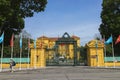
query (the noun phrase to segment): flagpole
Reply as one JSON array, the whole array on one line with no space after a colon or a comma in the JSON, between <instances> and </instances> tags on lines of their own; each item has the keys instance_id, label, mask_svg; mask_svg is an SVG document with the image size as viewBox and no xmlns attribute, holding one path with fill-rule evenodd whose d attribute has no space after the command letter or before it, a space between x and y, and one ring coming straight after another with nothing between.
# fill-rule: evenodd
<instances>
[{"instance_id":1,"label":"flagpole","mask_svg":"<svg viewBox=\"0 0 120 80\"><path fill-rule=\"evenodd\" d=\"M112 48L113 60L113 66L115 69L115 59L114 52L113 41L112 42ZM112 34L111 35L112 37Z\"/></svg>"},{"instance_id":2,"label":"flagpole","mask_svg":"<svg viewBox=\"0 0 120 80\"><path fill-rule=\"evenodd\" d=\"M36 70L36 40L34 40L34 47L35 51L34 60L34 67Z\"/></svg>"},{"instance_id":3,"label":"flagpole","mask_svg":"<svg viewBox=\"0 0 120 80\"><path fill-rule=\"evenodd\" d=\"M105 64L106 69L107 68L106 61L107 57L106 59L106 45L104 45L104 49L105 57L105 62L104 60Z\"/></svg>"},{"instance_id":4,"label":"flagpole","mask_svg":"<svg viewBox=\"0 0 120 80\"><path fill-rule=\"evenodd\" d=\"M1 67L0 65L1 69L0 67L0 73L2 70L2 63L3 53L3 49L4 45L3 47L4 43L2 41L2 45L1 54Z\"/></svg>"},{"instance_id":5,"label":"flagpole","mask_svg":"<svg viewBox=\"0 0 120 80\"><path fill-rule=\"evenodd\" d=\"M11 51L11 60L13 57L13 41L14 35L13 33L10 41Z\"/></svg>"},{"instance_id":6,"label":"flagpole","mask_svg":"<svg viewBox=\"0 0 120 80\"><path fill-rule=\"evenodd\" d=\"M0 73L2 70L2 62L3 54L4 42L4 32L3 32L0 38L0 43L2 43L1 54L1 62L0 69Z\"/></svg>"},{"instance_id":7,"label":"flagpole","mask_svg":"<svg viewBox=\"0 0 120 80\"><path fill-rule=\"evenodd\" d=\"M19 70L21 70L21 60L22 52L22 48L20 48L20 63Z\"/></svg>"},{"instance_id":8,"label":"flagpole","mask_svg":"<svg viewBox=\"0 0 120 80\"><path fill-rule=\"evenodd\" d=\"M13 45L11 48L11 60L13 57Z\"/></svg>"},{"instance_id":9,"label":"flagpole","mask_svg":"<svg viewBox=\"0 0 120 80\"><path fill-rule=\"evenodd\" d=\"M20 35L20 63L19 70L21 70L21 63L22 51L22 32Z\"/></svg>"},{"instance_id":10,"label":"flagpole","mask_svg":"<svg viewBox=\"0 0 120 80\"><path fill-rule=\"evenodd\" d=\"M106 47L105 42L104 43L103 41L104 47L104 52L105 56L104 54L105 58L105 60L104 58L105 62L104 60L105 66L107 69L106 61L107 57L106 59ZM103 39L104 37L104 41L105 41L105 35L104 35Z\"/></svg>"},{"instance_id":11,"label":"flagpole","mask_svg":"<svg viewBox=\"0 0 120 80\"><path fill-rule=\"evenodd\" d=\"M27 67L29 70L29 52L30 48L28 48L28 67Z\"/></svg>"},{"instance_id":12,"label":"flagpole","mask_svg":"<svg viewBox=\"0 0 120 80\"><path fill-rule=\"evenodd\" d=\"M27 68L29 69L29 57L30 45L30 39L28 39L28 64Z\"/></svg>"},{"instance_id":13,"label":"flagpole","mask_svg":"<svg viewBox=\"0 0 120 80\"><path fill-rule=\"evenodd\" d=\"M113 60L113 64L115 68L115 61L114 57L115 59L114 53L113 40L112 33L111 36L105 43L106 44L112 43L112 50Z\"/></svg>"},{"instance_id":14,"label":"flagpole","mask_svg":"<svg viewBox=\"0 0 120 80\"><path fill-rule=\"evenodd\" d=\"M35 62L34 67L36 70L36 47L35 50L35 60L34 58Z\"/></svg>"}]
</instances>

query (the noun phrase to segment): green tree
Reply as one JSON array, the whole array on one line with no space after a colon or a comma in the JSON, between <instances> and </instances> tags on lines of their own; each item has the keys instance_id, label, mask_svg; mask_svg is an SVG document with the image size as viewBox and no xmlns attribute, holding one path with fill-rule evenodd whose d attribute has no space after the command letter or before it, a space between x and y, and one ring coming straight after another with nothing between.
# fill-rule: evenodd
<instances>
[{"instance_id":1,"label":"green tree","mask_svg":"<svg viewBox=\"0 0 120 80\"><path fill-rule=\"evenodd\" d=\"M28 39L30 38L31 43L30 41L31 44L33 41L30 37L32 36L27 32L28 31L23 30L22 33L22 57L28 57ZM14 38L14 42L13 53L13 57L18 57L19 59L20 55L20 42L19 44L20 40L20 36L19 35L15 35ZM3 55L4 59L6 57L10 58L11 56L11 47L9 46L5 46L3 52L4 54ZM0 50L1 52L1 48ZM0 47L1 47L1 46L0 45Z\"/></svg>"},{"instance_id":2,"label":"green tree","mask_svg":"<svg viewBox=\"0 0 120 80\"><path fill-rule=\"evenodd\" d=\"M12 34L12 33L17 34L19 34L22 30L24 27L24 18L28 17L32 17L36 11L37 13L43 11L44 11L45 8L47 3L47 0L0 0L0 33L1 35L4 30L5 34L5 45L8 45L9 43L10 38Z\"/></svg>"},{"instance_id":3,"label":"green tree","mask_svg":"<svg viewBox=\"0 0 120 80\"><path fill-rule=\"evenodd\" d=\"M112 33L113 37L113 42L115 42L115 41L118 36L119 34L120 36L120 0L103 0L102 6L102 10L101 15L102 22L100 26L99 30L101 34L101 35L105 35L106 39L108 39ZM120 53L120 50L118 50L118 47L120 47L120 45L114 45L116 55L118 55L116 51L119 51Z\"/></svg>"},{"instance_id":4,"label":"green tree","mask_svg":"<svg viewBox=\"0 0 120 80\"><path fill-rule=\"evenodd\" d=\"M15 38L14 45L15 43L14 48L14 52L12 53L14 53L13 57L20 57L20 45L19 40L20 40L19 36ZM22 38L22 51L21 56L23 57L27 57L28 51L28 38Z\"/></svg>"},{"instance_id":5,"label":"green tree","mask_svg":"<svg viewBox=\"0 0 120 80\"><path fill-rule=\"evenodd\" d=\"M80 54L82 62L86 63L84 64L87 65L87 51L86 47L82 46L80 48Z\"/></svg>"}]
</instances>

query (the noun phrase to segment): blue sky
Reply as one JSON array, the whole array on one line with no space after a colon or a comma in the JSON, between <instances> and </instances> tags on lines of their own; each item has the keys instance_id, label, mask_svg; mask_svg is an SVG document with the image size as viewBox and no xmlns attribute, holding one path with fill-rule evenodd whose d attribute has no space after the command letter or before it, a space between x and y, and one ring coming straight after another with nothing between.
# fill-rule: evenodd
<instances>
[{"instance_id":1,"label":"blue sky","mask_svg":"<svg viewBox=\"0 0 120 80\"><path fill-rule=\"evenodd\" d=\"M80 37L81 42L81 45L84 45L91 40L94 39L95 35L100 33L99 32L98 30L100 23L101 25L101 20L100 16L102 8L101 3L102 5L102 0L48 0L48 4L47 4L44 12L37 13L36 12L34 16L30 18L26 18L25 21L25 30L33 36L31 37L35 39L43 35L47 36L48 37L60 37L65 33L63 32L68 32L68 35L69 33L71 37L73 34L79 37Z\"/></svg>"}]
</instances>

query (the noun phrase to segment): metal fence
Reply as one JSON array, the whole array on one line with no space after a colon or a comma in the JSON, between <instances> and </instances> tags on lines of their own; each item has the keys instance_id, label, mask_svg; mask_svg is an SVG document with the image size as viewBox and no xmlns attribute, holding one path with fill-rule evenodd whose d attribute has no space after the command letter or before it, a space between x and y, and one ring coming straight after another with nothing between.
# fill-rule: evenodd
<instances>
[{"instance_id":1,"label":"metal fence","mask_svg":"<svg viewBox=\"0 0 120 80\"><path fill-rule=\"evenodd\" d=\"M104 57L104 61L106 62L117 61L117 62L120 61L120 57Z\"/></svg>"},{"instance_id":2,"label":"metal fence","mask_svg":"<svg viewBox=\"0 0 120 80\"><path fill-rule=\"evenodd\" d=\"M16 63L19 63L21 60L21 63L26 63L30 62L30 58L12 58ZM6 58L2 58L2 63L9 63L11 58ZM1 63L1 59L0 57L0 61Z\"/></svg>"}]
</instances>

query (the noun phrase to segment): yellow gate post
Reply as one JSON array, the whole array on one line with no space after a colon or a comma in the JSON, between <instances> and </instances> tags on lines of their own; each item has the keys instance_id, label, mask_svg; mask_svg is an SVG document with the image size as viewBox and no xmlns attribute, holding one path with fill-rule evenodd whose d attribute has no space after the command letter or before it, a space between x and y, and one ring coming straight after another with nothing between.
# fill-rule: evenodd
<instances>
[{"instance_id":1,"label":"yellow gate post","mask_svg":"<svg viewBox=\"0 0 120 80\"><path fill-rule=\"evenodd\" d=\"M88 66L96 67L100 67L104 66L104 44L99 40L93 40L89 41L86 45L87 49L87 62Z\"/></svg>"},{"instance_id":2,"label":"yellow gate post","mask_svg":"<svg viewBox=\"0 0 120 80\"><path fill-rule=\"evenodd\" d=\"M43 43L42 48L40 44L41 44L41 40L40 42L38 38L36 41L36 49L34 49L34 46L33 42L30 46L30 51L31 55L30 59L31 57L30 62L30 66L35 68L46 67L46 63L45 52L45 47Z\"/></svg>"}]
</instances>

